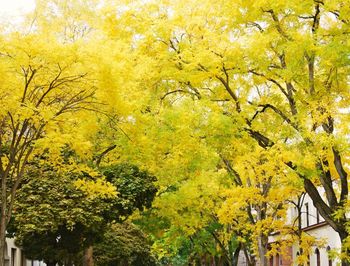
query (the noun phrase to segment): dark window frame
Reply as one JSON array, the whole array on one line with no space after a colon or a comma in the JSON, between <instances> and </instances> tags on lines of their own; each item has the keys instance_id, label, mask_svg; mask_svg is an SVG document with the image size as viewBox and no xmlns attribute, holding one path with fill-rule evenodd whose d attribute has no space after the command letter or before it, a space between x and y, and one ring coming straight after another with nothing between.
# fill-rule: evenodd
<instances>
[{"instance_id":1,"label":"dark window frame","mask_svg":"<svg viewBox=\"0 0 350 266\"><path fill-rule=\"evenodd\" d=\"M316 259L316 266L321 266L320 252L318 248L315 249Z\"/></svg>"},{"instance_id":2,"label":"dark window frame","mask_svg":"<svg viewBox=\"0 0 350 266\"><path fill-rule=\"evenodd\" d=\"M329 251L331 250L330 246L327 246L326 251L327 249L328 262L328 266L332 266L332 260L329 255Z\"/></svg>"},{"instance_id":3,"label":"dark window frame","mask_svg":"<svg viewBox=\"0 0 350 266\"><path fill-rule=\"evenodd\" d=\"M306 225L307 227L310 226L309 213L309 204L307 203L305 203L305 207L306 219Z\"/></svg>"}]
</instances>

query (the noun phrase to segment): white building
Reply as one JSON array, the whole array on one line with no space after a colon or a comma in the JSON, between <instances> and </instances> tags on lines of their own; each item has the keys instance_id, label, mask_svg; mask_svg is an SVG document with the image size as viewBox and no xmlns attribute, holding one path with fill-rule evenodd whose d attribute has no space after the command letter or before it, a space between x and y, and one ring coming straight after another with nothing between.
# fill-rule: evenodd
<instances>
[{"instance_id":1,"label":"white building","mask_svg":"<svg viewBox=\"0 0 350 266\"><path fill-rule=\"evenodd\" d=\"M329 251L334 250L340 250L341 246L341 242L338 233L329 226L320 215L314 206L310 197L306 194L300 205L301 209L300 217L301 219L301 228L303 231L319 240L323 240L326 244L322 247L312 246L311 248L308 265L313 266L327 266L336 265L340 262L337 260L332 260L329 256ZM289 253L284 259L282 255L277 255L270 259L270 266L297 266L296 258L297 258L299 250L298 244L294 244L287 253ZM298 208L294 206L288 210L288 219L290 223L297 225L298 213ZM276 239L272 236L269 241L273 242Z\"/></svg>"},{"instance_id":2,"label":"white building","mask_svg":"<svg viewBox=\"0 0 350 266\"><path fill-rule=\"evenodd\" d=\"M287 218L289 225L298 226L298 217L300 217L301 226L301 230L318 240L322 240L325 244L321 246L311 246L308 266L335 266L340 264L340 261L336 259L331 259L329 255L329 251L340 251L341 243L338 233L329 226L320 215L314 206L310 197L306 194L301 197L299 204L296 204L299 208L293 205L288 209ZM283 254L277 254L269 259L269 266L297 266L297 260L299 249L298 243L295 243L286 250L288 251ZM238 266L247 266L248 264L242 251L241 250ZM269 239L270 244L281 241L279 234L277 233L270 236Z\"/></svg>"},{"instance_id":3,"label":"white building","mask_svg":"<svg viewBox=\"0 0 350 266\"><path fill-rule=\"evenodd\" d=\"M5 266L46 266L46 264L42 262L29 260L25 258L25 257L21 249L15 245L14 240L15 239L9 238L6 239L5 254Z\"/></svg>"}]
</instances>

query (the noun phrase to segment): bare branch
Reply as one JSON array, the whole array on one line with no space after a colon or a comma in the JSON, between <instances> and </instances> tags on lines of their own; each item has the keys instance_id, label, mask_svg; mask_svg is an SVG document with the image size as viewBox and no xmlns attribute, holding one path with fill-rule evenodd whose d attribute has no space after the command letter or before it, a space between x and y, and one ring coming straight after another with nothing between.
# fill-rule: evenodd
<instances>
[{"instance_id":1,"label":"bare branch","mask_svg":"<svg viewBox=\"0 0 350 266\"><path fill-rule=\"evenodd\" d=\"M274 106L270 104L262 104L257 106L262 107L262 109L255 112L254 116L249 120L251 122L256 118L258 114L265 112L267 109L271 109L272 110L277 114L286 122L290 125L296 130L298 131L299 129L298 125L290 120L281 110Z\"/></svg>"},{"instance_id":2,"label":"bare branch","mask_svg":"<svg viewBox=\"0 0 350 266\"><path fill-rule=\"evenodd\" d=\"M257 76L259 76L263 77L267 80L271 82L277 86L286 97L288 97L288 94L285 89L279 82L272 78L268 77L264 74L257 72L254 70L249 70L248 73L251 73Z\"/></svg>"},{"instance_id":3,"label":"bare branch","mask_svg":"<svg viewBox=\"0 0 350 266\"><path fill-rule=\"evenodd\" d=\"M34 71L29 65L29 67L26 71L23 67L22 69L25 79L24 90L21 102L24 103L27 93L29 86L36 72L35 68ZM28 75L29 73L27 72L30 72L29 78Z\"/></svg>"},{"instance_id":4,"label":"bare branch","mask_svg":"<svg viewBox=\"0 0 350 266\"><path fill-rule=\"evenodd\" d=\"M229 94L232 98L234 101L236 105L236 110L239 114L241 111L241 107L237 96L233 91L230 86L229 81L229 75L227 70L224 65L222 69L225 76L225 80L223 77L217 75L215 76L224 86L224 87Z\"/></svg>"},{"instance_id":5,"label":"bare branch","mask_svg":"<svg viewBox=\"0 0 350 266\"><path fill-rule=\"evenodd\" d=\"M250 25L257 28L262 34L264 31L264 30L261 26L261 25L255 22L248 22L248 25Z\"/></svg>"},{"instance_id":6,"label":"bare branch","mask_svg":"<svg viewBox=\"0 0 350 266\"><path fill-rule=\"evenodd\" d=\"M101 162L101 161L105 155L111 151L116 148L116 145L112 145L110 146L102 152L102 153L95 157L96 161L96 166L99 167L99 166Z\"/></svg>"},{"instance_id":7,"label":"bare branch","mask_svg":"<svg viewBox=\"0 0 350 266\"><path fill-rule=\"evenodd\" d=\"M281 36L290 41L291 41L294 39L291 37L283 30L279 20L278 19L277 15L276 15L272 9L269 10L263 10L263 12L265 12L270 13L272 18L275 23L277 31L279 32Z\"/></svg>"}]
</instances>

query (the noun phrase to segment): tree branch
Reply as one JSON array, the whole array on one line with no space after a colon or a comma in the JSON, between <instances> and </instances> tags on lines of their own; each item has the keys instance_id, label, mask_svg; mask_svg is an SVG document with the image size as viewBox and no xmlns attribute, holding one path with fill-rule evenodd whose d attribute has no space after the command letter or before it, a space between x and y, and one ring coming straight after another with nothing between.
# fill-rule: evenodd
<instances>
[{"instance_id":1,"label":"tree branch","mask_svg":"<svg viewBox=\"0 0 350 266\"><path fill-rule=\"evenodd\" d=\"M229 84L229 76L227 71L224 66L223 69L223 71L225 75L225 80L223 77L216 75L215 77L223 84L225 89L229 94L234 101L236 105L236 110L239 114L241 111L241 107L237 96L232 90Z\"/></svg>"},{"instance_id":2,"label":"tree branch","mask_svg":"<svg viewBox=\"0 0 350 266\"><path fill-rule=\"evenodd\" d=\"M338 206L337 198L333 187L332 180L329 168L329 164L327 160L322 160L322 163L321 161L317 163L317 169L320 171L319 178L322 185L325 190L326 195L329 205L331 209L336 209Z\"/></svg>"},{"instance_id":3,"label":"tree branch","mask_svg":"<svg viewBox=\"0 0 350 266\"><path fill-rule=\"evenodd\" d=\"M287 98L288 98L288 94L287 92L279 82L272 78L267 77L265 74L259 73L254 70L248 70L248 73L251 73L257 76L259 76L263 77L267 80L271 82L276 85Z\"/></svg>"},{"instance_id":4,"label":"tree branch","mask_svg":"<svg viewBox=\"0 0 350 266\"><path fill-rule=\"evenodd\" d=\"M105 155L111 151L116 148L116 145L112 145L105 150L99 155L95 157L96 161L96 165L98 168L100 164L102 159Z\"/></svg>"},{"instance_id":5,"label":"tree branch","mask_svg":"<svg viewBox=\"0 0 350 266\"><path fill-rule=\"evenodd\" d=\"M275 23L277 31L279 32L281 36L290 41L294 40L283 30L279 20L278 19L277 15L276 15L272 9L269 10L263 10L263 12L265 12L270 13L272 18Z\"/></svg>"},{"instance_id":6,"label":"tree branch","mask_svg":"<svg viewBox=\"0 0 350 266\"><path fill-rule=\"evenodd\" d=\"M298 131L299 129L298 125L290 120L283 112L276 107L270 104L262 104L257 106L262 107L263 107L262 110L260 110L256 111L254 115L250 120L250 122L251 122L256 118L258 114L265 112L267 109L271 109L277 114L286 122L290 125L296 130Z\"/></svg>"},{"instance_id":7,"label":"tree branch","mask_svg":"<svg viewBox=\"0 0 350 266\"><path fill-rule=\"evenodd\" d=\"M334 157L334 165L340 178L341 183L341 187L340 204L344 204L347 199L348 199L348 186L347 173L344 168L342 163L340 154L338 150L334 147L332 149Z\"/></svg>"},{"instance_id":8,"label":"tree branch","mask_svg":"<svg viewBox=\"0 0 350 266\"><path fill-rule=\"evenodd\" d=\"M251 136L252 137L256 140L261 147L265 149L273 146L274 144L274 142L272 141L267 137L263 135L259 132L251 129L249 128L245 128L245 132L246 130Z\"/></svg>"},{"instance_id":9,"label":"tree branch","mask_svg":"<svg viewBox=\"0 0 350 266\"><path fill-rule=\"evenodd\" d=\"M236 185L241 186L243 185L243 183L240 177L240 176L237 171L235 171L229 161L220 154L220 156L226 166L226 168L230 174L234 177L234 182L235 180Z\"/></svg>"}]
</instances>

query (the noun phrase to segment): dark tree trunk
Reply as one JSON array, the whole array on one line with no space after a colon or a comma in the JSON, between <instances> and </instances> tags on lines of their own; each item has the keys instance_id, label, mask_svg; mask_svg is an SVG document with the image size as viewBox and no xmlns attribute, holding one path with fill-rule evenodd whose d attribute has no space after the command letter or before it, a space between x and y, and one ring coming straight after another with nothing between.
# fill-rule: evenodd
<instances>
[{"instance_id":1,"label":"dark tree trunk","mask_svg":"<svg viewBox=\"0 0 350 266\"><path fill-rule=\"evenodd\" d=\"M349 235L347 231L345 226L348 221L345 217L338 219L334 219L333 215L336 208L344 208L344 202L340 202L335 205L337 206L328 206L322 198L314 184L308 179L304 178L304 187L306 191L312 200L314 205L321 215L325 220L338 234L341 240L342 246L342 252L345 254L349 254L350 250L344 246L346 239ZM342 266L350 266L349 260L345 261L344 258L341 263Z\"/></svg>"},{"instance_id":2,"label":"dark tree trunk","mask_svg":"<svg viewBox=\"0 0 350 266\"><path fill-rule=\"evenodd\" d=\"M240 242L238 246L234 252L232 264L233 266L237 266L238 264L239 256L241 249L241 245Z\"/></svg>"},{"instance_id":3,"label":"dark tree trunk","mask_svg":"<svg viewBox=\"0 0 350 266\"><path fill-rule=\"evenodd\" d=\"M49 266L56 266L57 262L48 261L50 262L45 261L46 265Z\"/></svg>"},{"instance_id":4,"label":"dark tree trunk","mask_svg":"<svg viewBox=\"0 0 350 266\"><path fill-rule=\"evenodd\" d=\"M0 266L6 265L5 264L5 250L6 232L6 228L5 224L6 224L5 220L7 220L3 217L1 217L0 220Z\"/></svg>"},{"instance_id":5,"label":"dark tree trunk","mask_svg":"<svg viewBox=\"0 0 350 266\"><path fill-rule=\"evenodd\" d=\"M256 264L256 262L255 257L249 254L247 249L244 245L243 247L244 255L245 255L247 263L248 266L255 266Z\"/></svg>"},{"instance_id":6,"label":"dark tree trunk","mask_svg":"<svg viewBox=\"0 0 350 266\"><path fill-rule=\"evenodd\" d=\"M83 266L94 266L93 255L93 246L89 246L89 247L85 249L84 253L83 262Z\"/></svg>"},{"instance_id":7,"label":"dark tree trunk","mask_svg":"<svg viewBox=\"0 0 350 266\"><path fill-rule=\"evenodd\" d=\"M341 250L343 254L345 254L349 255L350 253L350 249L347 245L346 247L346 241L349 236L349 235L345 230L344 232L340 233L339 234L341 241L341 246L342 244ZM341 266L350 266L350 260L348 259L343 259L341 262Z\"/></svg>"},{"instance_id":8,"label":"dark tree trunk","mask_svg":"<svg viewBox=\"0 0 350 266\"><path fill-rule=\"evenodd\" d=\"M1 204L0 223L0 266L6 265L5 264L5 252L6 236L6 222L7 214L6 216L7 204L7 197L6 192L7 188L6 181L6 177L2 172L1 177Z\"/></svg>"}]
</instances>

